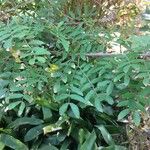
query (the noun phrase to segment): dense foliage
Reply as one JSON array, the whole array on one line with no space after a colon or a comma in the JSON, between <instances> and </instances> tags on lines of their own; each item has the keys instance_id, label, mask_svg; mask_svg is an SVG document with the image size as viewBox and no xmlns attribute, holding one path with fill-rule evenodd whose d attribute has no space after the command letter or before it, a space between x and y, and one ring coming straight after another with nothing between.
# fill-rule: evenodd
<instances>
[{"instance_id":1,"label":"dense foliage","mask_svg":"<svg viewBox=\"0 0 150 150\"><path fill-rule=\"evenodd\" d=\"M125 149L129 145L124 143L127 139L125 128L125 118L128 119L128 123L139 126L141 121L141 113L146 113L145 109L150 103L150 63L148 59L141 59L140 55L150 49L150 35L139 36L131 34L127 37L123 35L119 22L120 17L124 15L120 8L129 9L134 13L129 17L132 22L139 11L134 4L127 4L127 7L122 7L122 1L103 1L102 5L96 5L98 1L82 1L64 0L60 1L46 0L25 1L22 6L23 1L9 1L0 1L3 11L7 16L3 19L0 25L0 108L0 149L6 149L25 150L30 149L35 150L37 149L42 150L57 149L64 150L69 149L73 150L118 149ZM111 57L92 59L86 56L88 52L106 52L107 48L113 40L127 48L127 51L122 55ZM112 16L106 13L109 8L116 10L116 19L112 22L116 22L117 26L111 26L111 19L104 21L107 15ZM117 29L122 33L120 37L115 34ZM128 23L124 25L129 27Z\"/></svg>"}]
</instances>

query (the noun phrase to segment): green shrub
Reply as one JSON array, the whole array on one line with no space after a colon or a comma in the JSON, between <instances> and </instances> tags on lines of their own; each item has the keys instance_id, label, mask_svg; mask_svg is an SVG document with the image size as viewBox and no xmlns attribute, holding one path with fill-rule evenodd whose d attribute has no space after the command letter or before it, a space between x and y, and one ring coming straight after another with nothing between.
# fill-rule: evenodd
<instances>
[{"instance_id":1,"label":"green shrub","mask_svg":"<svg viewBox=\"0 0 150 150\"><path fill-rule=\"evenodd\" d=\"M70 149L88 150L97 149L126 149L123 143L126 140L124 118L130 117L132 118L130 123L134 123L138 126L141 120L140 113L145 111L145 107L150 104L149 98L150 82L150 66L148 60L139 59L139 54L144 50L149 48L149 43L136 47L139 40L148 39L149 35L139 37L133 36L126 40L120 38L117 42L120 42L130 50L124 55L112 57L100 58L95 60L87 58L86 54L90 52L105 52L109 42L116 38L112 33L114 32L96 25L90 19L90 26L83 21L76 24L76 22L71 22L64 17L58 17L56 11L56 6L49 7L51 14L46 14L44 19L40 17L47 12L46 6L42 2L38 7L32 3L32 10L36 13L30 16L24 13L23 9L17 16L13 16L11 20L6 23L1 23L0 34L0 101L0 148L25 149L37 149L41 150L48 149L59 149L63 150ZM99 33L103 35L103 37L99 37Z\"/></svg>"}]
</instances>

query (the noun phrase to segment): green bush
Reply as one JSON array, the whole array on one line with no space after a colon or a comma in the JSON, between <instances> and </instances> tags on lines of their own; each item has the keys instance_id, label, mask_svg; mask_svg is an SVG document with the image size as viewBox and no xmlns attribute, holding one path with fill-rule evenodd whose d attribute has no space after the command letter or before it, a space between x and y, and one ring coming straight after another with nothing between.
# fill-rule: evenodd
<instances>
[{"instance_id":1,"label":"green bush","mask_svg":"<svg viewBox=\"0 0 150 150\"><path fill-rule=\"evenodd\" d=\"M117 41L128 48L127 53L113 57L99 58L94 60L87 57L86 53L93 52L105 52L109 42L116 38L112 30L101 28L91 19L78 22L75 18L72 22L64 16L58 16L56 4L51 6L48 2L43 2L32 3L31 8L29 7L20 9L17 15L12 16L12 18L5 23L0 23L0 41L1 45L0 50L0 140L0 148L8 149L8 147L15 150L26 149L40 150L53 149L65 150L67 149L80 150L107 149L126 149L127 145L123 144L126 138L124 119L128 117L132 118L130 122L140 126L141 119L140 115L150 103L149 97L150 83L150 65L148 60L138 59L143 50L149 49L149 36L132 36L125 40L120 37ZM64 10L61 3L57 9ZM144 41L146 44L139 44L139 41ZM104 37L99 37L100 33Z\"/></svg>"}]
</instances>

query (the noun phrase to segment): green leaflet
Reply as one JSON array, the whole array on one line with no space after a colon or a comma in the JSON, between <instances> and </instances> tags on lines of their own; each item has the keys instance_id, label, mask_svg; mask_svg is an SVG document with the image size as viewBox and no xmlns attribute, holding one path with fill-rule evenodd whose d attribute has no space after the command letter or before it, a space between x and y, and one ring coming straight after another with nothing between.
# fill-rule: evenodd
<instances>
[{"instance_id":1,"label":"green leaflet","mask_svg":"<svg viewBox=\"0 0 150 150\"><path fill-rule=\"evenodd\" d=\"M0 89L0 99L4 98L6 93L6 89Z\"/></svg>"},{"instance_id":2,"label":"green leaflet","mask_svg":"<svg viewBox=\"0 0 150 150\"><path fill-rule=\"evenodd\" d=\"M95 101L95 106L98 111L103 112L103 108L101 102L102 101L98 98L96 98Z\"/></svg>"},{"instance_id":3,"label":"green leaflet","mask_svg":"<svg viewBox=\"0 0 150 150\"><path fill-rule=\"evenodd\" d=\"M41 106L43 106L49 108L53 110L58 110L58 104L56 102L52 102L48 99L42 99L44 98L38 99L38 97L35 101L35 103Z\"/></svg>"},{"instance_id":4,"label":"green leaflet","mask_svg":"<svg viewBox=\"0 0 150 150\"><path fill-rule=\"evenodd\" d=\"M39 40L33 40L28 43L31 45L43 45L45 43L43 41Z\"/></svg>"},{"instance_id":5,"label":"green leaflet","mask_svg":"<svg viewBox=\"0 0 150 150\"><path fill-rule=\"evenodd\" d=\"M56 101L61 101L66 99L70 97L70 95L68 94L62 94L60 95L59 95L55 97Z\"/></svg>"},{"instance_id":6,"label":"green leaflet","mask_svg":"<svg viewBox=\"0 0 150 150\"><path fill-rule=\"evenodd\" d=\"M0 144L0 150L3 150L5 146L5 143L4 145L1 141Z\"/></svg>"},{"instance_id":7,"label":"green leaflet","mask_svg":"<svg viewBox=\"0 0 150 150\"><path fill-rule=\"evenodd\" d=\"M12 47L12 39L10 38L11 39L6 40L3 46L5 47L3 48L7 48L5 49L10 48Z\"/></svg>"},{"instance_id":8,"label":"green leaflet","mask_svg":"<svg viewBox=\"0 0 150 150\"><path fill-rule=\"evenodd\" d=\"M69 103L65 103L60 107L59 112L60 115L65 115L63 114L67 111L69 104Z\"/></svg>"},{"instance_id":9,"label":"green leaflet","mask_svg":"<svg viewBox=\"0 0 150 150\"><path fill-rule=\"evenodd\" d=\"M71 90L71 91L79 95L83 96L83 94L81 90L79 90L81 89L74 86L72 84L70 88Z\"/></svg>"},{"instance_id":10,"label":"green leaflet","mask_svg":"<svg viewBox=\"0 0 150 150\"><path fill-rule=\"evenodd\" d=\"M39 47L35 47L32 49L35 55L49 55L50 53L50 52L43 48Z\"/></svg>"},{"instance_id":11,"label":"green leaflet","mask_svg":"<svg viewBox=\"0 0 150 150\"><path fill-rule=\"evenodd\" d=\"M45 145L41 146L38 150L58 150L56 147L50 144L49 145Z\"/></svg>"},{"instance_id":12,"label":"green leaflet","mask_svg":"<svg viewBox=\"0 0 150 150\"><path fill-rule=\"evenodd\" d=\"M44 121L43 120L31 117L32 118L26 117L21 117L23 118L19 118L15 120L15 121L10 124L9 125L10 128L16 128L22 125L27 125L25 124L34 125L38 125L43 123Z\"/></svg>"},{"instance_id":13,"label":"green leaflet","mask_svg":"<svg viewBox=\"0 0 150 150\"><path fill-rule=\"evenodd\" d=\"M96 135L94 131L93 132L89 134L89 135L86 139L84 143L81 145L80 150L92 150L94 146L96 138Z\"/></svg>"},{"instance_id":14,"label":"green leaflet","mask_svg":"<svg viewBox=\"0 0 150 150\"><path fill-rule=\"evenodd\" d=\"M91 101L89 100L94 96L95 92L92 90L90 91L89 91L85 97L86 102L87 101Z\"/></svg>"},{"instance_id":15,"label":"green leaflet","mask_svg":"<svg viewBox=\"0 0 150 150\"><path fill-rule=\"evenodd\" d=\"M21 101L17 101L17 102L10 103L7 107L8 110L14 109L15 107L21 103Z\"/></svg>"},{"instance_id":16,"label":"green leaflet","mask_svg":"<svg viewBox=\"0 0 150 150\"><path fill-rule=\"evenodd\" d=\"M8 99L18 99L23 97L23 94L10 94L8 97Z\"/></svg>"},{"instance_id":17,"label":"green leaflet","mask_svg":"<svg viewBox=\"0 0 150 150\"><path fill-rule=\"evenodd\" d=\"M10 37L10 34L6 34L0 37L0 41L6 40L6 39Z\"/></svg>"},{"instance_id":18,"label":"green leaflet","mask_svg":"<svg viewBox=\"0 0 150 150\"><path fill-rule=\"evenodd\" d=\"M20 149L24 150L28 150L27 146L22 143L22 142L17 139L16 139L13 137L9 135L5 134L0 134L0 143L3 143L4 145L9 147L15 150L20 150Z\"/></svg>"},{"instance_id":19,"label":"green leaflet","mask_svg":"<svg viewBox=\"0 0 150 150\"><path fill-rule=\"evenodd\" d=\"M123 110L119 113L118 118L118 120L121 120L122 119L130 113L130 110L128 109L124 109L126 110Z\"/></svg>"},{"instance_id":20,"label":"green leaflet","mask_svg":"<svg viewBox=\"0 0 150 150\"><path fill-rule=\"evenodd\" d=\"M40 125L35 127L34 127L29 130L28 131L25 135L24 137L24 141L27 142L33 140L33 139L38 137L39 135L43 133L43 129L44 125Z\"/></svg>"},{"instance_id":21,"label":"green leaflet","mask_svg":"<svg viewBox=\"0 0 150 150\"><path fill-rule=\"evenodd\" d=\"M36 57L36 61L37 60L41 63L45 63L46 61L47 60L43 57Z\"/></svg>"},{"instance_id":22,"label":"green leaflet","mask_svg":"<svg viewBox=\"0 0 150 150\"><path fill-rule=\"evenodd\" d=\"M123 100L125 101L121 101L116 105L119 107L127 106L129 101L127 100Z\"/></svg>"},{"instance_id":23,"label":"green leaflet","mask_svg":"<svg viewBox=\"0 0 150 150\"><path fill-rule=\"evenodd\" d=\"M110 82L106 90L106 93L109 95L112 93L114 86L113 82Z\"/></svg>"},{"instance_id":24,"label":"green leaflet","mask_svg":"<svg viewBox=\"0 0 150 150\"><path fill-rule=\"evenodd\" d=\"M69 140L65 140L62 145L60 150L66 150L70 144L72 142Z\"/></svg>"},{"instance_id":25,"label":"green leaflet","mask_svg":"<svg viewBox=\"0 0 150 150\"><path fill-rule=\"evenodd\" d=\"M62 38L61 37L60 41L64 48L67 53L69 50L69 48L70 42Z\"/></svg>"},{"instance_id":26,"label":"green leaflet","mask_svg":"<svg viewBox=\"0 0 150 150\"><path fill-rule=\"evenodd\" d=\"M18 112L18 116L21 116L25 108L26 107L24 102L21 102Z\"/></svg>"},{"instance_id":27,"label":"green leaflet","mask_svg":"<svg viewBox=\"0 0 150 150\"><path fill-rule=\"evenodd\" d=\"M44 120L48 120L49 119L53 116L52 113L51 109L46 107L42 106L43 118Z\"/></svg>"},{"instance_id":28,"label":"green leaflet","mask_svg":"<svg viewBox=\"0 0 150 150\"><path fill-rule=\"evenodd\" d=\"M101 132L102 135L107 144L112 145L114 145L114 142L111 136L103 125L99 126L96 126Z\"/></svg>"},{"instance_id":29,"label":"green leaflet","mask_svg":"<svg viewBox=\"0 0 150 150\"><path fill-rule=\"evenodd\" d=\"M138 126L139 126L141 121L141 117L139 112L137 111L134 112L132 118L133 116L133 121L137 127Z\"/></svg>"},{"instance_id":30,"label":"green leaflet","mask_svg":"<svg viewBox=\"0 0 150 150\"><path fill-rule=\"evenodd\" d=\"M70 97L72 99L83 103L87 105L93 105L88 101L87 101L82 97L78 95L74 94L71 94Z\"/></svg>"},{"instance_id":31,"label":"green leaflet","mask_svg":"<svg viewBox=\"0 0 150 150\"><path fill-rule=\"evenodd\" d=\"M74 114L76 118L80 118L80 112L78 106L72 103L70 103L70 105L71 109Z\"/></svg>"}]
</instances>

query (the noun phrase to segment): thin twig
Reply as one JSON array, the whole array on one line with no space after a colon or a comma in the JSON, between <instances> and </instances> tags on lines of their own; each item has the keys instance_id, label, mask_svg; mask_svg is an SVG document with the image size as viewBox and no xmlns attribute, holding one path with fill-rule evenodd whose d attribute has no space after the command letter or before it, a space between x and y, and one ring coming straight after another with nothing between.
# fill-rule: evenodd
<instances>
[{"instance_id":1,"label":"thin twig","mask_svg":"<svg viewBox=\"0 0 150 150\"><path fill-rule=\"evenodd\" d=\"M120 56L124 56L127 54L123 54L119 53L121 54L107 53L100 52L96 53L87 53L86 56L90 58L94 58L107 57L111 57ZM150 52L142 54L139 54L139 58L144 58L142 59L149 57L150 57Z\"/></svg>"}]
</instances>

